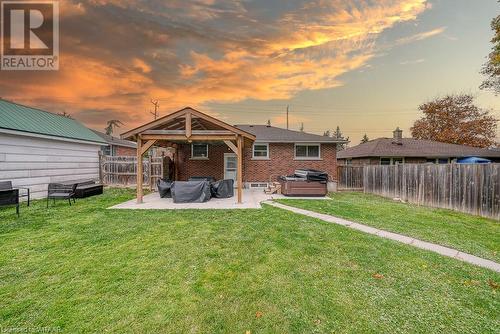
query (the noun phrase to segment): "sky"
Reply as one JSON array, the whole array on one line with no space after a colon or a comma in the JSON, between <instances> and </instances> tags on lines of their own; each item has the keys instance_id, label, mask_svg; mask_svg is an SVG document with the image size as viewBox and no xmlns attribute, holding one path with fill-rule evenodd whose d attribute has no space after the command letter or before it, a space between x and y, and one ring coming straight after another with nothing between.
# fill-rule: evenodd
<instances>
[{"instance_id":1,"label":"sky","mask_svg":"<svg viewBox=\"0 0 500 334\"><path fill-rule=\"evenodd\" d=\"M370 139L391 136L394 128L401 127L407 137L413 121L420 117L418 105L431 99L451 93L469 93L474 95L478 104L500 118L500 96L478 89L483 78L479 72L491 48L491 19L500 13L500 4L495 0L316 0L312 1L244 0L129 0L90 0L76 1L60 0L60 71L0 71L0 97L55 112L65 112L92 128L102 131L108 120L117 119L124 123L115 134L153 120L151 99L158 101L160 117L189 105L232 124L265 124L269 119L272 125L285 127L285 110L289 106L289 128L298 129L303 125L305 131L319 134L337 127L356 145L365 132Z\"/></svg>"}]
</instances>

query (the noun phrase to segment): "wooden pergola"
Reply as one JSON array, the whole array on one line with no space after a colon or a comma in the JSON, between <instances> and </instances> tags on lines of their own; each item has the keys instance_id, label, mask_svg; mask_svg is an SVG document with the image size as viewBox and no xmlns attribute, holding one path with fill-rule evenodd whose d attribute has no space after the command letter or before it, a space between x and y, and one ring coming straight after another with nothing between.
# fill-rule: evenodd
<instances>
[{"instance_id":1,"label":"wooden pergola","mask_svg":"<svg viewBox=\"0 0 500 334\"><path fill-rule=\"evenodd\" d=\"M138 127L122 134L121 139L135 140L137 144L137 203L142 203L143 199L143 166L141 162L144 155L149 149L159 141L165 141L170 143L199 141L203 142L218 141L224 142L237 156L237 195L238 203L242 203L243 171L243 149L246 143L251 143L255 140L255 136L192 108L187 107L180 110Z\"/></svg>"}]
</instances>

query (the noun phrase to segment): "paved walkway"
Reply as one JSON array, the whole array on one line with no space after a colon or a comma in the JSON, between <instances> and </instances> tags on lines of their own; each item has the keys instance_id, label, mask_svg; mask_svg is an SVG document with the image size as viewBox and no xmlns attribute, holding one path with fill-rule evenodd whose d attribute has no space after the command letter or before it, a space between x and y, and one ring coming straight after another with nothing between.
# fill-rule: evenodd
<instances>
[{"instance_id":1,"label":"paved walkway","mask_svg":"<svg viewBox=\"0 0 500 334\"><path fill-rule=\"evenodd\" d=\"M419 248L430 251L462 261L499 272L500 272L500 264L493 261L481 258L476 256L461 252L457 250L403 235L386 231L340 218L325 214L318 213L311 211L293 207L270 201L269 200L266 204L293 212L322 220L344 226L381 237L393 240Z\"/></svg>"}]
</instances>

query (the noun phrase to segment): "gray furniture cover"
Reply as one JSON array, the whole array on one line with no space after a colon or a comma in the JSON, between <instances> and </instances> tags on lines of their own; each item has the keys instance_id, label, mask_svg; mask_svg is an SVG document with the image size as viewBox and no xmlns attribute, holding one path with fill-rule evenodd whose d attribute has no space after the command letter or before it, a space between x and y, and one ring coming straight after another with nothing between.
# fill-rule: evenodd
<instances>
[{"instance_id":1,"label":"gray furniture cover","mask_svg":"<svg viewBox=\"0 0 500 334\"><path fill-rule=\"evenodd\" d=\"M230 179L223 179L225 180L221 180L211 183L211 188L212 196L216 198L229 198L234 196L234 180Z\"/></svg>"},{"instance_id":2,"label":"gray furniture cover","mask_svg":"<svg viewBox=\"0 0 500 334\"><path fill-rule=\"evenodd\" d=\"M157 187L159 194L161 198L170 198L172 197L171 190L172 182L167 180L161 179L160 178L157 182Z\"/></svg>"},{"instance_id":3,"label":"gray furniture cover","mask_svg":"<svg viewBox=\"0 0 500 334\"><path fill-rule=\"evenodd\" d=\"M208 201L211 197L210 183L207 181L175 181L172 183L171 190L172 198L174 203L200 203Z\"/></svg>"}]
</instances>

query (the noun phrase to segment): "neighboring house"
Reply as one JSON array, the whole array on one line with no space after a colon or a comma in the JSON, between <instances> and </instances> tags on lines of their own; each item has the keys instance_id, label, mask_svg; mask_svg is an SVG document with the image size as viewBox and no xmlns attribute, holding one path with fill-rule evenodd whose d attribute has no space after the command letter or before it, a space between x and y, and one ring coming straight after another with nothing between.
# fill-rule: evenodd
<instances>
[{"instance_id":1,"label":"neighboring house","mask_svg":"<svg viewBox=\"0 0 500 334\"><path fill-rule=\"evenodd\" d=\"M29 187L33 198L40 198L46 196L48 183L85 179L98 179L99 175L98 154L101 145L107 143L87 128L75 120L45 111L0 99L0 181L12 181L14 186L22 186Z\"/></svg>"},{"instance_id":2,"label":"neighboring house","mask_svg":"<svg viewBox=\"0 0 500 334\"><path fill-rule=\"evenodd\" d=\"M400 163L449 163L454 161L458 158L471 156L485 158L495 161L500 161L500 151L493 149L485 149L461 145L451 144L428 140L421 140L410 138L402 138L402 131L398 128L393 133L393 138L378 138L338 152L337 157L339 165L358 165L375 164L388 165Z\"/></svg>"},{"instance_id":3,"label":"neighboring house","mask_svg":"<svg viewBox=\"0 0 500 334\"><path fill-rule=\"evenodd\" d=\"M91 130L96 134L104 140L108 145L101 146L101 154L109 156L136 156L136 149L137 145L136 142L121 139L96 130Z\"/></svg>"},{"instance_id":4,"label":"neighboring house","mask_svg":"<svg viewBox=\"0 0 500 334\"><path fill-rule=\"evenodd\" d=\"M264 125L230 125L210 116L188 107L122 134L122 138L137 140L139 135L143 135L143 140L157 140L156 144L167 147L176 147L176 154L174 160L177 172L177 180L186 180L194 176L209 176L218 179L231 178L237 180L237 155L234 151L235 140L232 144L227 140L216 139L217 135L239 138L243 138L242 180L244 185L248 187L265 187L269 182L276 181L279 176L293 174L294 170L301 168L316 169L328 172L330 179L330 188L332 189L336 180L336 145L345 141L325 136L290 130ZM191 120L191 129L186 130L186 120ZM216 140L210 140L211 136Z\"/></svg>"}]
</instances>

